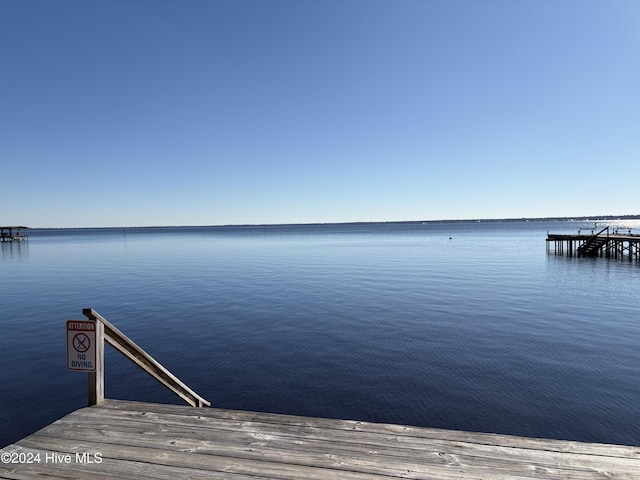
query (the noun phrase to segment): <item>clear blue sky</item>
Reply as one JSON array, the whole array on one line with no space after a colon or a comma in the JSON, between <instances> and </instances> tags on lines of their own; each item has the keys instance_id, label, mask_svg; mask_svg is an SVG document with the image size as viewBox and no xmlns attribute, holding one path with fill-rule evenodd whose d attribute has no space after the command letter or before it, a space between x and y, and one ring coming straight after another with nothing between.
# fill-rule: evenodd
<instances>
[{"instance_id":1,"label":"clear blue sky","mask_svg":"<svg viewBox=\"0 0 640 480\"><path fill-rule=\"evenodd\" d=\"M592 215L640 213L640 2L636 0L464 0L100 0L0 0L0 224L54 227L339 222Z\"/></svg>"}]
</instances>

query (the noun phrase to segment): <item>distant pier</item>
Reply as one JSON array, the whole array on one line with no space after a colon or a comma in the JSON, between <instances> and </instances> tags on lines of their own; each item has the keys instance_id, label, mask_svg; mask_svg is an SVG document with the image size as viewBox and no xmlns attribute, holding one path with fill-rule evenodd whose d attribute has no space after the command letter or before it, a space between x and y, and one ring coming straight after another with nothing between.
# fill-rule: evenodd
<instances>
[{"instance_id":1,"label":"distant pier","mask_svg":"<svg viewBox=\"0 0 640 480\"><path fill-rule=\"evenodd\" d=\"M28 227L22 226L0 226L0 242L7 242L24 240L28 239Z\"/></svg>"},{"instance_id":2,"label":"distant pier","mask_svg":"<svg viewBox=\"0 0 640 480\"><path fill-rule=\"evenodd\" d=\"M561 255L583 257L601 257L621 259L636 260L640 259L640 235L631 233L629 229L627 234L622 233L618 230L614 230L610 227L606 227L595 233L591 232L587 234L580 233L576 234L554 234L548 233L546 241L548 254L552 251L557 255Z\"/></svg>"}]
</instances>

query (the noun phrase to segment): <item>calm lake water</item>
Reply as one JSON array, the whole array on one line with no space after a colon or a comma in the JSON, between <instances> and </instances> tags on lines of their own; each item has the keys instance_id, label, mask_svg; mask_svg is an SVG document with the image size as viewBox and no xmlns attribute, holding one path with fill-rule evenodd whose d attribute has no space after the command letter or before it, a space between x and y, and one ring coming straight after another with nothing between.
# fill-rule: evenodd
<instances>
[{"instance_id":1,"label":"calm lake water","mask_svg":"<svg viewBox=\"0 0 640 480\"><path fill-rule=\"evenodd\" d=\"M559 257L546 252L545 233L577 233L578 228L590 230L594 223L532 221L290 226L77 230L33 230L27 242L3 244L0 265L0 448L86 404L86 374L68 371L65 365L65 320L82 318L82 307L93 307L216 407L384 422L573 440L640 445L640 263L632 261ZM170 403L182 402L108 346L106 360L106 395L113 398ZM640 229L640 221L617 221L618 227Z\"/></svg>"}]
</instances>

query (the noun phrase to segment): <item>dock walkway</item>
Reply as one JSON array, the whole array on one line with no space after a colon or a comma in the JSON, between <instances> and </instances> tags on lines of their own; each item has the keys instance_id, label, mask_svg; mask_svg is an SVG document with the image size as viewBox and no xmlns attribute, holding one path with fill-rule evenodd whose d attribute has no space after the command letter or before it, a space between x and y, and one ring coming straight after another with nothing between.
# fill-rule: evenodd
<instances>
[{"instance_id":1,"label":"dock walkway","mask_svg":"<svg viewBox=\"0 0 640 480\"><path fill-rule=\"evenodd\" d=\"M636 260L640 260L640 235L634 234L625 234L604 232L606 228L596 234L554 234L548 233L546 241L547 243L547 252L551 251L550 245L553 245L553 251L556 255L560 255L584 257L601 257L621 259Z\"/></svg>"},{"instance_id":2,"label":"dock walkway","mask_svg":"<svg viewBox=\"0 0 640 480\"><path fill-rule=\"evenodd\" d=\"M426 479L640 479L640 447L583 443L354 421L300 417L284 415L113 400L106 400L100 404L77 410L37 432L3 449L3 460L0 464L0 479L90 479L94 480L139 479L228 479L235 480L264 479L369 480L399 478ZM7 453L15 457L39 456L39 462L15 464L5 462Z\"/></svg>"}]
</instances>

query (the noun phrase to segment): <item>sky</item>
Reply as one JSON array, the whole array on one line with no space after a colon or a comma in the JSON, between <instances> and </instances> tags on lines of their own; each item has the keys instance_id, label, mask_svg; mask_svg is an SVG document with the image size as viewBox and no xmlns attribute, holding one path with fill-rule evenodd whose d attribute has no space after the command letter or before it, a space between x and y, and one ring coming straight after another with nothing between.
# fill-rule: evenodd
<instances>
[{"instance_id":1,"label":"sky","mask_svg":"<svg viewBox=\"0 0 640 480\"><path fill-rule=\"evenodd\" d=\"M0 0L0 224L36 227L70 227L308 223L640 214L640 1L631 0Z\"/></svg>"}]
</instances>

